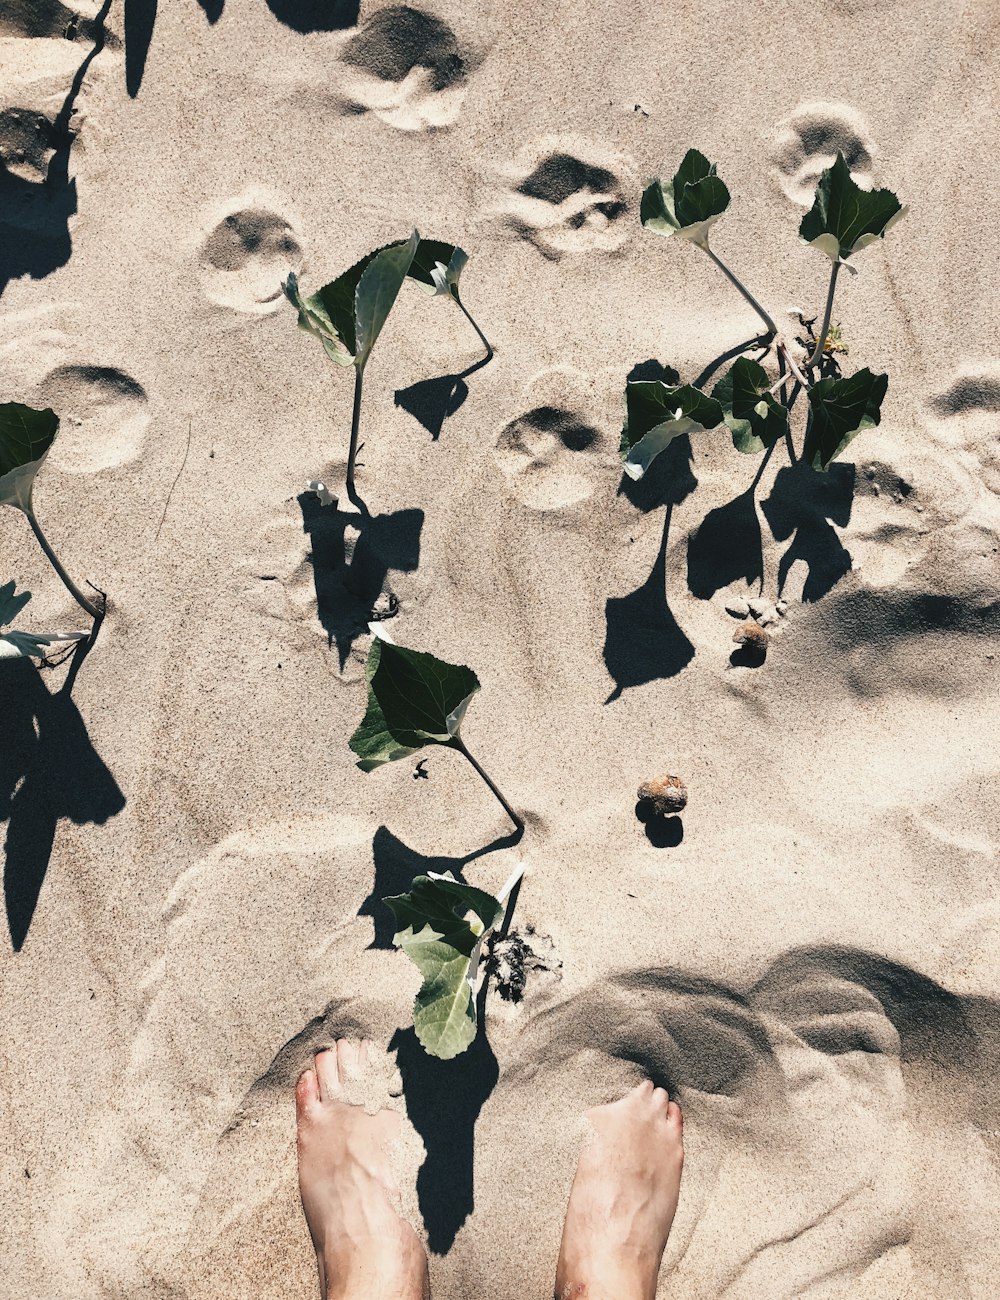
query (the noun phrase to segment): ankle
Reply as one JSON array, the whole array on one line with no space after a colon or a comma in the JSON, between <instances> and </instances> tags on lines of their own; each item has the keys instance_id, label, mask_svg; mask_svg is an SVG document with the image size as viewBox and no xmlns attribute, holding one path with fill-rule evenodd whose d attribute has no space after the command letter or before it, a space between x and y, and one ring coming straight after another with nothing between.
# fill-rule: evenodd
<instances>
[{"instance_id":1,"label":"ankle","mask_svg":"<svg viewBox=\"0 0 1000 1300\"><path fill-rule=\"evenodd\" d=\"M603 1253L598 1249L577 1255L561 1257L558 1263L555 1296L557 1300L655 1300L659 1260L643 1259L640 1254L618 1249Z\"/></svg>"},{"instance_id":2,"label":"ankle","mask_svg":"<svg viewBox=\"0 0 1000 1300\"><path fill-rule=\"evenodd\" d=\"M414 1249L404 1248L391 1256L384 1255L385 1243L373 1239L370 1249L347 1261L334 1250L323 1252L323 1273L327 1281L323 1300L425 1300L429 1293L426 1254L414 1241Z\"/></svg>"}]
</instances>

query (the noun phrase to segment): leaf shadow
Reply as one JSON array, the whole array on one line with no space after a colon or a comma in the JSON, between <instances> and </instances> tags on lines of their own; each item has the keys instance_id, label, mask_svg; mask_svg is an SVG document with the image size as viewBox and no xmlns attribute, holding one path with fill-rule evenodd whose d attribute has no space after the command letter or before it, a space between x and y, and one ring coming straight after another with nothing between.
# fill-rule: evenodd
<instances>
[{"instance_id":1,"label":"leaf shadow","mask_svg":"<svg viewBox=\"0 0 1000 1300\"><path fill-rule=\"evenodd\" d=\"M456 413L467 399L469 391L466 380L490 362L492 356L484 356L461 372L434 377L419 381L405 388L397 390L394 395L395 405L407 411L431 434L432 440L438 440L445 420Z\"/></svg>"},{"instance_id":2,"label":"leaf shadow","mask_svg":"<svg viewBox=\"0 0 1000 1300\"><path fill-rule=\"evenodd\" d=\"M637 483L624 475L619 491L644 514L665 505L662 537L651 573L641 586L627 596L608 598L605 607L606 633L602 656L615 687L604 703L613 703L627 689L674 676L694 658L694 647L677 622L669 606L667 591L667 552L673 507L693 491L698 483L691 469L692 453L688 436L674 439Z\"/></svg>"},{"instance_id":3,"label":"leaf shadow","mask_svg":"<svg viewBox=\"0 0 1000 1300\"><path fill-rule=\"evenodd\" d=\"M709 600L717 591L742 578L748 585L763 582L763 555L761 529L754 498L754 485L724 505L710 510L688 542L688 588L697 599Z\"/></svg>"},{"instance_id":4,"label":"leaf shadow","mask_svg":"<svg viewBox=\"0 0 1000 1300\"><path fill-rule=\"evenodd\" d=\"M79 643L62 688L50 693L38 668L24 658L0 663L0 714L5 720L4 742L0 747L0 819L8 822L4 848L4 891L8 928L14 952L20 951L25 943L48 869L59 820L102 825L124 808L126 800L112 774L91 744L85 724L71 696L76 675L93 641Z\"/></svg>"},{"instance_id":5,"label":"leaf shadow","mask_svg":"<svg viewBox=\"0 0 1000 1300\"><path fill-rule=\"evenodd\" d=\"M11 280L27 275L40 280L68 262L72 251L69 219L77 213L77 186L69 174L70 155L76 136L71 122L87 71L109 39L104 24L114 0L105 0L95 17L79 21L77 33L93 41L75 73L70 87L58 113L50 124L43 115L38 124L53 148L44 181L32 181L16 175L0 163L0 295Z\"/></svg>"},{"instance_id":6,"label":"leaf shadow","mask_svg":"<svg viewBox=\"0 0 1000 1300\"><path fill-rule=\"evenodd\" d=\"M297 497L302 513L304 533L308 534L319 618L331 644L337 647L340 666L343 670L356 638L367 633L376 603L391 571L410 573L419 568L420 538L424 520L424 511L415 508L382 515L342 511L336 502L324 506L314 492L306 491ZM357 537L348 537L349 527Z\"/></svg>"},{"instance_id":7,"label":"leaf shadow","mask_svg":"<svg viewBox=\"0 0 1000 1300\"><path fill-rule=\"evenodd\" d=\"M441 1060L424 1052L412 1027L396 1031L388 1047L396 1052L396 1061L401 1075L408 1117L422 1140L427 1154L417 1176L418 1201L427 1234L428 1248L436 1254L445 1254L453 1244L458 1232L474 1209L475 1126L482 1107L499 1080L499 1065L484 1031L483 987L479 1000L477 1037L466 1051L451 1060Z\"/></svg>"},{"instance_id":8,"label":"leaf shadow","mask_svg":"<svg viewBox=\"0 0 1000 1300\"><path fill-rule=\"evenodd\" d=\"M284 25L301 34L339 30L357 26L360 10L360 0L266 0L268 7L275 18ZM198 0L204 7L207 0ZM222 0L217 0L221 9Z\"/></svg>"},{"instance_id":9,"label":"leaf shadow","mask_svg":"<svg viewBox=\"0 0 1000 1300\"><path fill-rule=\"evenodd\" d=\"M158 0L124 0L125 58L126 90L130 98L136 98L140 91L157 16Z\"/></svg>"},{"instance_id":10,"label":"leaf shadow","mask_svg":"<svg viewBox=\"0 0 1000 1300\"><path fill-rule=\"evenodd\" d=\"M389 1048L396 1051L409 1117L422 1140L427 1154L417 1178L418 1199L431 1250L442 1255L452 1246L455 1236L474 1208L474 1129L481 1108L497 1083L500 1070L485 1033L484 1005L488 982L483 981L477 999L478 1034L466 1052L447 1062L429 1055L420 1045L412 1027L396 1031ZM449 871L464 884L463 871L471 862L491 852L512 846L520 837L518 831L499 838L461 857L426 856L410 848L383 825L373 837L374 881L372 891L359 908L358 916L372 917L376 931L370 948L391 949L395 921L383 898L407 891L416 875Z\"/></svg>"},{"instance_id":11,"label":"leaf shadow","mask_svg":"<svg viewBox=\"0 0 1000 1300\"><path fill-rule=\"evenodd\" d=\"M461 857L427 856L413 850L384 826L379 826L373 838L374 880L372 890L360 907L357 916L372 918L375 932L369 949L392 950L395 927L394 915L383 900L387 897L406 892L417 875L449 872L465 884L463 870L472 862L492 852L511 847L521 839L521 833L515 830Z\"/></svg>"},{"instance_id":12,"label":"leaf shadow","mask_svg":"<svg viewBox=\"0 0 1000 1300\"><path fill-rule=\"evenodd\" d=\"M770 496L760 504L775 540L783 541L794 535L791 544L781 557L778 575L778 595L782 593L791 567L798 560L804 561L808 570L802 596L804 602L820 601L851 569L851 557L832 525L847 527L851 516L857 468L851 463L833 463L825 473L816 472L800 461L796 465L783 467L775 477Z\"/></svg>"}]
</instances>

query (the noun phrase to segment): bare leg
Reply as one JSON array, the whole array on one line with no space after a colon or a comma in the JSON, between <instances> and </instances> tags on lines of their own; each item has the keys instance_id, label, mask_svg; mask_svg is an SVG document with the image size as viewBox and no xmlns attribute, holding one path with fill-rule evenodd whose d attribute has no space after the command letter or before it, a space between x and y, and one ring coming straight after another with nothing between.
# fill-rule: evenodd
<instances>
[{"instance_id":1,"label":"bare leg","mask_svg":"<svg viewBox=\"0 0 1000 1300\"><path fill-rule=\"evenodd\" d=\"M556 1274L555 1295L558 1300L655 1300L658 1271L678 1201L683 1156L682 1121L680 1107L647 1080L617 1101L586 1112L594 1132L581 1153L568 1204Z\"/></svg>"},{"instance_id":2,"label":"bare leg","mask_svg":"<svg viewBox=\"0 0 1000 1300\"><path fill-rule=\"evenodd\" d=\"M299 1185L303 1208L316 1252L323 1300L427 1300L429 1289L426 1253L412 1227L401 1219L396 1209L390 1151L402 1123L400 1116L385 1109L371 1116L360 1106L348 1104L342 1097L342 1081L360 1077L377 1048L340 1039L334 1048L316 1054L315 1067L304 1072L296 1085Z\"/></svg>"}]
</instances>

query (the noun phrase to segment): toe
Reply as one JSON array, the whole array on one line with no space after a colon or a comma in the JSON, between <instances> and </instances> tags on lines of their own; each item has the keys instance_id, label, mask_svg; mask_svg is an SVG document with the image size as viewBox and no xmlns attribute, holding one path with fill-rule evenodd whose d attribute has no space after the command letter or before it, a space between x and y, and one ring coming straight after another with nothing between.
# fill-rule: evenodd
<instances>
[{"instance_id":1,"label":"toe","mask_svg":"<svg viewBox=\"0 0 1000 1300\"><path fill-rule=\"evenodd\" d=\"M319 1087L316 1072L311 1068L305 1070L298 1078L295 1091L297 1112L300 1117L306 1114L310 1109L318 1104L320 1099Z\"/></svg>"},{"instance_id":2,"label":"toe","mask_svg":"<svg viewBox=\"0 0 1000 1300\"><path fill-rule=\"evenodd\" d=\"M341 1080L356 1079L361 1075L361 1053L359 1045L351 1040L343 1039L337 1041L337 1063Z\"/></svg>"},{"instance_id":3,"label":"toe","mask_svg":"<svg viewBox=\"0 0 1000 1300\"><path fill-rule=\"evenodd\" d=\"M320 1096L325 1101L339 1097L341 1090L341 1085L338 1067L338 1053L336 1047L320 1051L315 1058L316 1073L318 1077Z\"/></svg>"},{"instance_id":4,"label":"toe","mask_svg":"<svg viewBox=\"0 0 1000 1300\"><path fill-rule=\"evenodd\" d=\"M661 1087L655 1087L652 1094L652 1099L656 1106L665 1113L668 1113L670 1104L668 1092Z\"/></svg>"},{"instance_id":5,"label":"toe","mask_svg":"<svg viewBox=\"0 0 1000 1300\"><path fill-rule=\"evenodd\" d=\"M667 1117L670 1122L676 1124L678 1128L683 1129L683 1114L680 1105L676 1102L670 1101L667 1108Z\"/></svg>"}]
</instances>

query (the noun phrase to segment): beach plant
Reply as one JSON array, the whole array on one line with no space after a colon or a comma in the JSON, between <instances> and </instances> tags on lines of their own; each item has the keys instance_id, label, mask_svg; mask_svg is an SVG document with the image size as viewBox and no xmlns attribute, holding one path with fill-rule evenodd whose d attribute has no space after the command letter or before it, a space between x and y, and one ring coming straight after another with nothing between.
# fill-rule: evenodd
<instances>
[{"instance_id":1,"label":"beach plant","mask_svg":"<svg viewBox=\"0 0 1000 1300\"><path fill-rule=\"evenodd\" d=\"M43 658L48 647L55 642L77 642L86 639L89 634L85 632L54 632L32 633L17 630L10 626L31 599L31 593L27 591L16 592L16 582L10 581L0 586L0 659L17 658Z\"/></svg>"},{"instance_id":2,"label":"beach plant","mask_svg":"<svg viewBox=\"0 0 1000 1300\"><path fill-rule=\"evenodd\" d=\"M483 332L462 301L459 291L459 283L462 272L468 261L468 255L460 248L440 241L420 239L408 275L423 290L435 297L444 296L455 302L475 331L486 351L486 362L493 358L494 350Z\"/></svg>"},{"instance_id":3,"label":"beach plant","mask_svg":"<svg viewBox=\"0 0 1000 1300\"><path fill-rule=\"evenodd\" d=\"M91 618L99 621L104 615L103 596L100 604L87 597L72 580L43 533L35 514L33 503L33 491L35 479L47 456L59 429L59 418L50 407L40 410L15 402L0 404L0 504L14 507L24 514L41 548L70 593Z\"/></svg>"},{"instance_id":4,"label":"beach plant","mask_svg":"<svg viewBox=\"0 0 1000 1300\"><path fill-rule=\"evenodd\" d=\"M407 893L383 899L396 917L397 930L392 941L415 963L423 979L415 1000L413 1018L416 1038L430 1055L448 1060L465 1051L475 1039L478 1030L476 996L477 975L484 943L504 915L506 900L522 877L523 865L517 867L496 896L455 879L451 872L416 876Z\"/></svg>"},{"instance_id":5,"label":"beach plant","mask_svg":"<svg viewBox=\"0 0 1000 1300\"><path fill-rule=\"evenodd\" d=\"M646 380L628 383L625 398L626 417L621 440L621 456L627 476L641 480L655 457L678 436L725 427L740 453L769 455L778 441L785 440L791 458L823 473L860 432L878 424L889 379L866 368L842 378L834 354L847 351L831 318L839 268L857 273L850 259L886 234L906 211L890 189L863 189L854 179L841 152L819 178L812 207L800 221L800 238L830 259L831 273L821 325L806 356L797 355L795 341L785 338L772 317L710 245L710 232L729 207L730 194L712 162L691 148L670 181L654 180L643 193L639 214L643 226L662 236L677 237L694 245L716 264L759 316L767 332L743 345L742 352L760 348L757 357L740 356L708 395L696 387ZM800 457L796 457L788 417L797 396L804 391L808 397L808 414ZM774 381L761 363L773 352L780 373Z\"/></svg>"},{"instance_id":6,"label":"beach plant","mask_svg":"<svg viewBox=\"0 0 1000 1300\"><path fill-rule=\"evenodd\" d=\"M363 506L356 493L355 478L359 440L364 370L406 278L410 278L431 295L447 296L454 301L473 326L491 358L493 350L459 296L459 279L469 257L459 248L438 241L422 240L415 229L407 240L395 242L371 252L337 278L310 295L301 294L296 274L290 273L282 287L287 298L297 310L299 326L319 339L328 357L341 367L354 367L354 392L351 430L346 475L346 494L353 503Z\"/></svg>"},{"instance_id":7,"label":"beach plant","mask_svg":"<svg viewBox=\"0 0 1000 1300\"><path fill-rule=\"evenodd\" d=\"M450 664L430 654L395 645L382 623L369 623L373 637L365 669L368 693L367 712L348 742L366 773L385 763L410 757L426 745L439 745L461 753L493 793L521 835L525 825L490 776L466 746L460 731L470 702L481 686L477 675L467 666Z\"/></svg>"}]
</instances>

